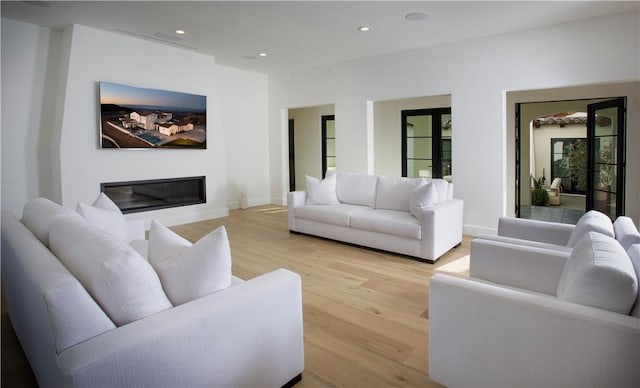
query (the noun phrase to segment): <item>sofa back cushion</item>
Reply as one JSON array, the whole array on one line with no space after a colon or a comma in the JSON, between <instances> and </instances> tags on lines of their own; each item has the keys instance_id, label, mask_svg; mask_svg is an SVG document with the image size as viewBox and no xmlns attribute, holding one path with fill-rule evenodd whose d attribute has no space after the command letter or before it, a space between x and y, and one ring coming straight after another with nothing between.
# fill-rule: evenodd
<instances>
[{"instance_id":1,"label":"sofa back cushion","mask_svg":"<svg viewBox=\"0 0 640 388\"><path fill-rule=\"evenodd\" d=\"M91 225L83 219L77 217L63 220L55 224L50 233L51 250L88 291L116 325L120 326L171 307L172 306L162 288L159 278L147 260L126 243L105 231Z\"/></svg>"},{"instance_id":2,"label":"sofa back cushion","mask_svg":"<svg viewBox=\"0 0 640 388\"><path fill-rule=\"evenodd\" d=\"M619 216L613 224L614 229L615 237L625 250L627 250L634 244L640 244L640 233L634 224L631 218L626 216Z\"/></svg>"},{"instance_id":3,"label":"sofa back cushion","mask_svg":"<svg viewBox=\"0 0 640 388\"><path fill-rule=\"evenodd\" d=\"M613 225L610 219L604 214L595 210L591 210L583 215L578 221L575 227L572 231L567 244L568 247L575 247L578 242L589 232L595 232L603 234L610 237L614 237L614 232Z\"/></svg>"},{"instance_id":4,"label":"sofa back cushion","mask_svg":"<svg viewBox=\"0 0 640 388\"><path fill-rule=\"evenodd\" d=\"M627 255L628 255L631 261L635 271L636 277L638 281L638 291L635 303L631 311L630 315L640 319L640 243L631 245L627 251Z\"/></svg>"},{"instance_id":5,"label":"sofa back cushion","mask_svg":"<svg viewBox=\"0 0 640 388\"><path fill-rule=\"evenodd\" d=\"M338 200L342 203L367 206L374 208L376 204L376 194L378 177L374 175L368 175L338 171L336 173L336 192ZM327 175L334 172L328 171Z\"/></svg>"},{"instance_id":6,"label":"sofa back cushion","mask_svg":"<svg viewBox=\"0 0 640 388\"><path fill-rule=\"evenodd\" d=\"M23 209L23 215L22 222L45 246L49 247L49 233L52 225L62 219L70 217L79 216L74 212L64 207L45 198L37 198L31 200L26 203Z\"/></svg>"},{"instance_id":7,"label":"sofa back cushion","mask_svg":"<svg viewBox=\"0 0 640 388\"><path fill-rule=\"evenodd\" d=\"M426 182L420 178L393 177L387 176L379 176L377 182L376 202L375 207L379 209L406 211L410 211L410 197L413 190Z\"/></svg>"},{"instance_id":8,"label":"sofa back cushion","mask_svg":"<svg viewBox=\"0 0 640 388\"><path fill-rule=\"evenodd\" d=\"M614 238L595 232L588 232L573 249L566 263L558 283L557 295L558 299L611 311L627 315L629 314L637 297L638 289L638 282L634 268L629 257L620 244Z\"/></svg>"}]
</instances>

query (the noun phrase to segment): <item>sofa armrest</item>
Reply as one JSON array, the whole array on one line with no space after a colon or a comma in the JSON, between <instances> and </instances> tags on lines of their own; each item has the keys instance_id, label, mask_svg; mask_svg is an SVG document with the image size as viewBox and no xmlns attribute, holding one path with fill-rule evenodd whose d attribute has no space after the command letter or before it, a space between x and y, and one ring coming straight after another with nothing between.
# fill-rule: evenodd
<instances>
[{"instance_id":1,"label":"sofa armrest","mask_svg":"<svg viewBox=\"0 0 640 388\"><path fill-rule=\"evenodd\" d=\"M293 191L287 194L288 221L288 227L290 231L296 231L295 222L295 207L301 206L305 204L307 195L307 192L303 190Z\"/></svg>"},{"instance_id":2,"label":"sofa armrest","mask_svg":"<svg viewBox=\"0 0 640 388\"><path fill-rule=\"evenodd\" d=\"M568 242L575 225L535 220L507 217L500 217L498 227L498 235L501 236L546 243L566 246Z\"/></svg>"},{"instance_id":3,"label":"sofa armrest","mask_svg":"<svg viewBox=\"0 0 640 388\"><path fill-rule=\"evenodd\" d=\"M422 236L423 252L427 252L427 259L431 260L435 260L450 249L462 242L463 228L463 201L459 199L451 199L439 203L433 206L420 209L421 230Z\"/></svg>"},{"instance_id":4,"label":"sofa armrest","mask_svg":"<svg viewBox=\"0 0 640 388\"><path fill-rule=\"evenodd\" d=\"M640 319L594 308L560 301L552 297L519 291L470 279L464 279L437 273L430 279L429 308L429 374L432 379L447 386L638 386L640 382L637 363L640 358Z\"/></svg>"},{"instance_id":5,"label":"sofa armrest","mask_svg":"<svg viewBox=\"0 0 640 388\"><path fill-rule=\"evenodd\" d=\"M300 276L287 270L280 269L173 308L168 309L102 334L63 351L59 357L59 364L69 379L64 386L282 386L304 370L302 305Z\"/></svg>"},{"instance_id":6,"label":"sofa armrest","mask_svg":"<svg viewBox=\"0 0 640 388\"><path fill-rule=\"evenodd\" d=\"M486 240L482 238L476 238L471 241L470 256L470 276L504 285L511 286L556 296L557 286L570 252L556 250L509 243L502 241Z\"/></svg>"}]
</instances>

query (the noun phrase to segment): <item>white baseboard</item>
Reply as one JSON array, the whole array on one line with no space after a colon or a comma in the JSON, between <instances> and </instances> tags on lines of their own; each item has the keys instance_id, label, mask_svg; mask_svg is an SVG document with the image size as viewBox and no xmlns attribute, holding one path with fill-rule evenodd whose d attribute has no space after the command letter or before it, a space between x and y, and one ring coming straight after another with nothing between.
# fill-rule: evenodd
<instances>
[{"instance_id":1,"label":"white baseboard","mask_svg":"<svg viewBox=\"0 0 640 388\"><path fill-rule=\"evenodd\" d=\"M497 228L489 228L487 227L474 225L464 224L463 227L463 234L473 236L477 236L482 234L493 235L497 235Z\"/></svg>"}]
</instances>

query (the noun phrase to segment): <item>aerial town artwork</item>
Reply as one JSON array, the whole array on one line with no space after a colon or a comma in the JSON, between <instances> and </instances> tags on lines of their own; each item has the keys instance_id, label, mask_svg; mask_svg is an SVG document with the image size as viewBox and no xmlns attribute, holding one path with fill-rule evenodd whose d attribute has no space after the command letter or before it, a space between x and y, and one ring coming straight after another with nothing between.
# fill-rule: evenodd
<instances>
[{"instance_id":1,"label":"aerial town artwork","mask_svg":"<svg viewBox=\"0 0 640 388\"><path fill-rule=\"evenodd\" d=\"M191 149L206 149L206 96L162 90L143 88L105 82L99 82L101 114L100 121L101 131L100 147L106 148L166 149L170 148Z\"/></svg>"}]
</instances>

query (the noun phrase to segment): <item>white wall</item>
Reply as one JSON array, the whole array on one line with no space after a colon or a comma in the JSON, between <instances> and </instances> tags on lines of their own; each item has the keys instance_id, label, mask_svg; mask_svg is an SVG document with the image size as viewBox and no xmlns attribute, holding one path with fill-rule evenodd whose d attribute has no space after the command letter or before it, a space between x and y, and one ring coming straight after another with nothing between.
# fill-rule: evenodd
<instances>
[{"instance_id":1,"label":"white wall","mask_svg":"<svg viewBox=\"0 0 640 388\"><path fill-rule=\"evenodd\" d=\"M1 193L2 209L21 217L23 204L29 199L39 196L54 197L59 194L59 185L52 184L55 180L51 149L54 142L52 124L56 122L55 106L56 96L56 84L59 73L59 57L57 50L51 50L51 45L59 45L63 34L29 24L1 18L2 35L1 54L2 84L1 127L2 131L1 166L2 188Z\"/></svg>"},{"instance_id":2,"label":"white wall","mask_svg":"<svg viewBox=\"0 0 640 388\"><path fill-rule=\"evenodd\" d=\"M327 101L335 101L336 118L337 155L341 155L337 169L367 172L368 157L373 151L367 135L367 102L422 96L451 94L452 116L455 121L455 134L452 141L453 169L456 197L464 199L464 215L465 233L493 232L497 226L498 217L506 214L508 197L507 158L507 110L505 96L506 91L545 88L640 79L639 13L635 12L547 28L410 51L295 72L271 75L269 89L271 153L271 198L276 203L285 203L286 158L281 155L287 150L282 145L283 128L278 110L291 106L312 106ZM545 55L552 47L554 55Z\"/></svg>"},{"instance_id":3,"label":"white wall","mask_svg":"<svg viewBox=\"0 0 640 388\"><path fill-rule=\"evenodd\" d=\"M269 173L268 164L267 97L268 79L263 75L217 66L213 57L190 51L77 25L68 28L62 32L2 18L2 209L21 215L23 204L30 199L42 195L73 209L79 201L91 203L98 194L100 182L163 178L203 175L207 178L207 204L138 213L136 217L158 220L169 225L225 216L229 207L237 206L240 191L246 191L250 205L269 203ZM103 81L207 95L208 150L98 150L98 81Z\"/></svg>"},{"instance_id":4,"label":"white wall","mask_svg":"<svg viewBox=\"0 0 640 388\"><path fill-rule=\"evenodd\" d=\"M269 149L266 145L268 141L268 114L267 109L268 79L266 75L244 71L222 66L217 66L216 71L218 82L218 94L220 98L221 122L224 132L226 159L227 195L229 208L238 208L240 195L245 194L248 201L248 206L256 206L270 203L269 192L269 170L268 159Z\"/></svg>"}]
</instances>

